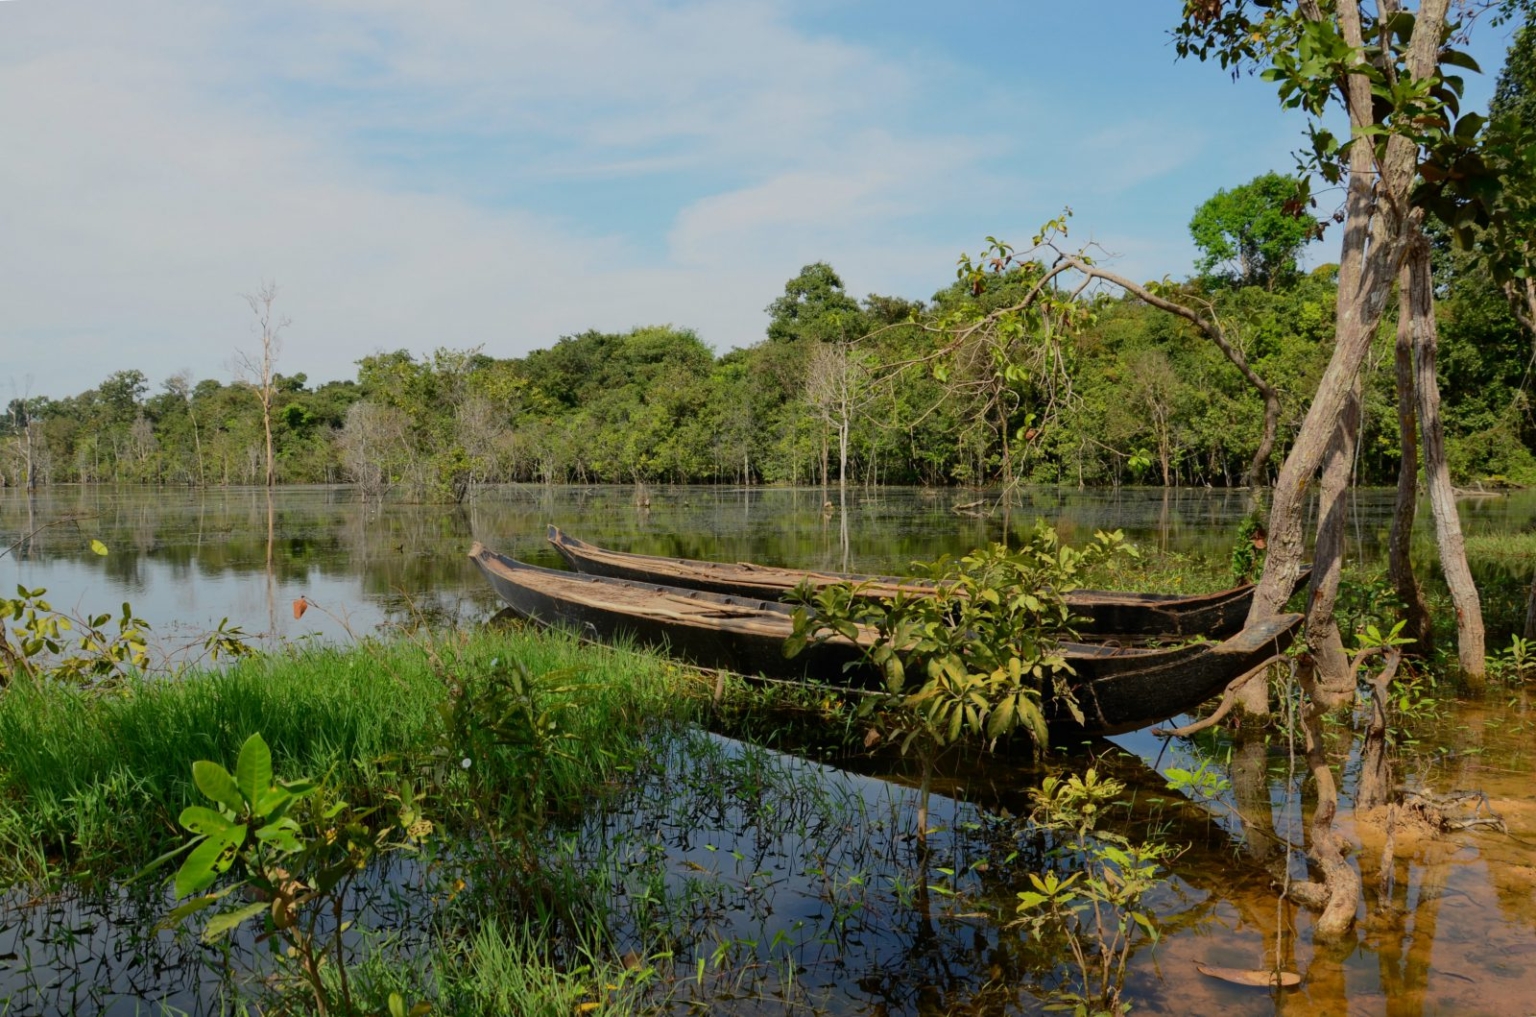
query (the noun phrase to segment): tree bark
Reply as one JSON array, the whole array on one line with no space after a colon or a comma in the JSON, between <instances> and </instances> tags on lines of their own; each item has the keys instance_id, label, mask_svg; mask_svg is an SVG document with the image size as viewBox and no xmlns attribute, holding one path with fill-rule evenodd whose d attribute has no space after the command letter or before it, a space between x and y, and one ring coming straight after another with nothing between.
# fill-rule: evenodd
<instances>
[{"instance_id":1,"label":"tree bark","mask_svg":"<svg viewBox=\"0 0 1536 1017\"><path fill-rule=\"evenodd\" d=\"M1316 692L1327 709L1337 708L1353 698L1353 677L1335 617L1335 608L1347 537L1348 494L1360 423L1361 380L1357 374L1325 454L1320 488L1318 521L1306 625L1307 644L1312 655L1318 687Z\"/></svg>"},{"instance_id":2,"label":"tree bark","mask_svg":"<svg viewBox=\"0 0 1536 1017\"><path fill-rule=\"evenodd\" d=\"M1399 284L1400 305L1395 352L1395 377L1401 458L1392 525L1388 542L1388 572L1390 581L1404 605L1405 619L1404 636L1413 640L1414 652L1427 658L1434 650L1431 616L1421 588L1414 574L1411 557L1411 537L1416 514L1418 461L1417 415L1414 379L1412 316L1408 307L1411 269L1405 264Z\"/></svg>"},{"instance_id":3,"label":"tree bark","mask_svg":"<svg viewBox=\"0 0 1536 1017\"><path fill-rule=\"evenodd\" d=\"M1272 496L1267 560L1250 610L1250 623L1278 614L1299 576L1305 549L1301 527L1307 487L1320 465L1368 351L1400 267L1407 230L1423 213L1409 209L1409 194L1418 159L1418 143L1399 134L1389 135L1379 158L1370 129L1376 126L1370 80L1365 73L1349 73L1342 85L1354 143L1350 147L1346 214L1340 262L1335 349L1297 438L1280 471ZM1423 0L1415 20L1407 58L1409 73L1418 81L1433 75L1450 0ZM1338 0L1336 11L1343 37L1352 50L1365 51L1359 0ZM1243 711L1257 718L1268 717L1267 689L1252 685L1244 690Z\"/></svg>"},{"instance_id":4,"label":"tree bark","mask_svg":"<svg viewBox=\"0 0 1536 1017\"><path fill-rule=\"evenodd\" d=\"M1338 801L1338 789L1323 747L1322 717L1328 710L1311 680L1303 675L1301 681L1308 700L1303 706L1301 713L1307 763L1316 784L1317 802L1310 829L1309 853L1323 875L1320 897L1322 911L1316 922L1314 937L1320 943L1339 941L1351 930L1363 889L1360 876L1345 858L1345 840L1333 827Z\"/></svg>"},{"instance_id":5,"label":"tree bark","mask_svg":"<svg viewBox=\"0 0 1536 1017\"><path fill-rule=\"evenodd\" d=\"M1365 733L1360 756L1361 762L1355 801L1356 813L1389 804L1392 796L1394 784L1389 746L1387 742L1387 723L1391 700L1389 688L1401 660L1401 651L1394 648L1388 653L1381 671L1371 682L1371 715Z\"/></svg>"},{"instance_id":6,"label":"tree bark","mask_svg":"<svg viewBox=\"0 0 1536 1017\"><path fill-rule=\"evenodd\" d=\"M1533 354L1536 354L1536 275L1522 280L1512 280L1505 284L1505 292L1516 318L1531 336L1533 344ZM1536 575L1533 575L1527 598L1526 613L1522 636L1527 639L1536 638Z\"/></svg>"},{"instance_id":7,"label":"tree bark","mask_svg":"<svg viewBox=\"0 0 1536 1017\"><path fill-rule=\"evenodd\" d=\"M1438 339L1433 304L1433 288L1428 242L1421 234L1416 236L1408 254L1407 273L1411 276L1408 296L1416 365L1416 382L1426 479L1443 571L1456 612L1459 662L1467 680L1474 687L1482 687L1486 674L1485 633L1478 592L1469 570L1447 462L1436 369Z\"/></svg>"}]
</instances>

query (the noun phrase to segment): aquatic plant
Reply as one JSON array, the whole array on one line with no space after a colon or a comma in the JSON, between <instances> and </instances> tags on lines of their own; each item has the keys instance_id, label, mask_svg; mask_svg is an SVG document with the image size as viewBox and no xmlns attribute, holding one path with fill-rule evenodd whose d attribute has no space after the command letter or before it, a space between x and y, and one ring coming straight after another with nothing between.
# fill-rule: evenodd
<instances>
[{"instance_id":1,"label":"aquatic plant","mask_svg":"<svg viewBox=\"0 0 1536 1017\"><path fill-rule=\"evenodd\" d=\"M182 811L179 822L193 838L162 861L186 852L173 881L177 898L192 898L174 909L165 921L172 925L207 910L218 909L203 925L202 939L212 943L248 921L259 920L265 937L285 948L273 950L280 963L292 963L313 995L318 1014L355 1014L344 937L353 920L344 917L349 888L357 876L388 853L416 850L434 826L418 812L412 790L404 784L391 796L394 814L381 822L379 807L356 807L325 793L324 785L311 781L281 781L274 775L271 751L259 733L250 735L242 745L233 774L215 761L200 760L191 767L193 782L214 807L193 804ZM390 1017L419 1017L431 1009L424 1003L407 1010L400 996L389 998ZM333 964L338 992L333 1002L322 968ZM231 908L226 903L242 888L247 892L233 900L257 899Z\"/></svg>"},{"instance_id":2,"label":"aquatic plant","mask_svg":"<svg viewBox=\"0 0 1536 1017\"><path fill-rule=\"evenodd\" d=\"M1143 899L1160 884L1163 867L1181 852L1167 843L1137 842L1098 826L1101 818L1125 791L1125 784L1089 768L1084 775L1048 776L1029 794L1034 807L1030 820L1038 827L1060 838L1050 853L1057 865L1028 877L1033 888L1017 893L1017 925L1026 926L1037 935L1055 931L1065 939L1077 976L1076 987L1053 989L1054 1009L1069 1010L1079 1017L1118 1017L1131 1009L1121 998L1127 964L1137 945L1157 942L1159 934L1155 916Z\"/></svg>"},{"instance_id":3,"label":"aquatic plant","mask_svg":"<svg viewBox=\"0 0 1536 1017\"><path fill-rule=\"evenodd\" d=\"M430 797L432 814L442 822L474 825L474 800L515 805L531 783L525 766L533 759L487 740L482 752L464 743L448 745L442 710L453 693L431 656L467 675L471 690L494 682L499 660L519 660L532 676L559 675L539 687L539 695L562 688L564 729L582 745L582 751L540 756L540 806L557 812L582 801L645 747L637 735L663 718L685 718L693 708L687 678L654 656L586 646L560 633L477 630L339 648L310 646L238 660L220 670L191 669L175 681L131 677L96 690L60 681L22 681L0 695L0 844L15 846L0 853L0 884L43 880L56 873L85 872L107 878L161 852L181 810L200 801L187 776L197 759L235 758L247 733L260 730L270 744L281 772L327 774L339 797L377 804L403 773ZM473 708L464 711L465 726L472 728ZM459 764L474 755L468 772Z\"/></svg>"},{"instance_id":4,"label":"aquatic plant","mask_svg":"<svg viewBox=\"0 0 1536 1017\"><path fill-rule=\"evenodd\" d=\"M936 592L930 596L863 597L852 583L835 584L802 596L784 652L793 657L813 642L835 636L856 639L862 626L875 632L865 654L884 676L885 689L863 698L856 715L871 725L865 746L882 739L895 742L924 761L918 837L926 839L926 814L934 755L967 735L991 743L1022 729L1041 753L1048 739L1043 699L1052 696L1079 724L1084 719L1066 681L1072 671L1057 642L1072 631L1074 619L1064 596L1078 587L1082 571L1114 555L1135 553L1120 531L1096 533L1093 542L1081 550L1062 544L1055 531L1040 520L1015 550L997 544L955 560L945 557L917 568L932 579Z\"/></svg>"}]
</instances>

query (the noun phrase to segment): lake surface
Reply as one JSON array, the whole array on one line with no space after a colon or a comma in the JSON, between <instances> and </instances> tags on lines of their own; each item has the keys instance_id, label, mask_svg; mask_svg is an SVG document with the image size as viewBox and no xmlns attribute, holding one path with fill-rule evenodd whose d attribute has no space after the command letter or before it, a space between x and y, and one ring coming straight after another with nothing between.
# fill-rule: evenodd
<instances>
[{"instance_id":1,"label":"lake surface","mask_svg":"<svg viewBox=\"0 0 1536 1017\"><path fill-rule=\"evenodd\" d=\"M30 498L15 490L0 491L0 547L20 544L0 562L0 583L46 588L55 607L85 612L117 611L125 600L157 630L167 647L207 631L225 617L248 632L284 639L372 634L382 623L403 623L417 615L434 620L478 620L499 607L465 554L473 540L535 564L562 567L544 538L546 524L612 548L653 554L847 571L902 573L916 560L961 553L1044 519L1074 543L1101 529L1123 529L1130 540L1163 550L1224 560L1248 506L1245 492L1202 489L1025 489L1006 513L983 493L953 489L849 489L843 510L835 489L656 487L645 492L641 506L631 487L558 487L514 485L480 489L465 505L364 504L350 487L306 487L262 488L201 490L95 487L50 488ZM1536 491L1462 501L1461 510L1467 533L1516 533L1536 525ZM1373 490L1357 494L1352 517L1353 555L1378 557L1390 523L1391 491ZM291 603L303 595L317 608L294 620ZM92 538L108 545L105 558L91 552ZM1426 543L1420 560L1434 560Z\"/></svg>"},{"instance_id":2,"label":"lake surface","mask_svg":"<svg viewBox=\"0 0 1536 1017\"><path fill-rule=\"evenodd\" d=\"M559 565L543 537L546 523L612 547L659 554L877 572L901 572L910 560L963 551L1044 518L1072 541L1107 527L1166 551L1224 559L1247 502L1241 491L1027 491L1006 516L956 513L982 495L954 490L849 491L845 510L826 506L820 489L652 488L642 506L631 488L506 487L483 490L466 506L362 505L347 488L278 489L224 490L198 492L87 488L0 494L0 531L6 546L32 532L0 565L0 581L47 587L55 606L100 612L129 599L171 649L223 619L274 639L339 638L419 616L476 623L500 608L464 555L473 539L536 564ZM643 951L663 927L671 954L652 1000L664 1013L910 1015L1038 1014L1063 958L1009 925L1014 896L1042 858L1016 822L1042 772L1026 762L951 763L936 789L934 851L925 871L914 846L913 776L906 761L844 752L818 762L714 738L701 751L697 731L657 745L653 763L614 799L595 803L551 845L614 893L621 941ZM1278 734L1269 744L1236 744L1220 731L1171 744L1138 732L1053 761L1077 771L1094 764L1131 786L1136 806L1115 824L1124 833L1188 846L1152 900L1165 932L1157 949L1138 949L1127 976L1127 999L1139 1014L1531 1014L1536 958L1536 707L1526 687L1512 685L1476 702L1447 702L1402 750L1398 781L1436 794L1475 789L1506 823L1508 832L1481 826L1436 837L1399 834L1392 851L1347 808L1358 763L1345 728L1333 732L1346 802L1339 823L1366 883L1357 932L1342 949L1313 944L1311 914L1277 898L1278 883L1305 877L1305 765ZM34 900L24 892L0 899L0 1009L9 1014L216 1012L227 974L202 966L189 934L153 930L165 902L118 896ZM1469 534L1522 533L1536 522L1536 494L1463 501ZM1358 495L1352 554L1376 557L1386 534L1391 492ZM1247 970L1283 967L1305 978L1289 992L1238 986L1200 974L1195 965ZM1167 774L1207 766L1232 782L1205 795L1168 790ZM317 606L297 621L288 605L302 595ZM90 551L91 538L109 545L105 558Z\"/></svg>"}]
</instances>

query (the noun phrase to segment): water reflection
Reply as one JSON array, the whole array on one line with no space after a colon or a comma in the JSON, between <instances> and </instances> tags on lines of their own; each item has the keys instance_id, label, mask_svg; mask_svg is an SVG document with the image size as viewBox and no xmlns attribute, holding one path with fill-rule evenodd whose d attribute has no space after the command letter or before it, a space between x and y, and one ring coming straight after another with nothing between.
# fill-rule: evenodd
<instances>
[{"instance_id":1,"label":"water reflection","mask_svg":"<svg viewBox=\"0 0 1536 1017\"><path fill-rule=\"evenodd\" d=\"M0 541L17 549L0 564L0 579L49 588L55 604L103 611L127 598L161 630L206 629L221 619L288 638L370 631L382 621L482 618L499 607L463 557L474 538L541 565L559 564L542 537L548 522L587 538L641 552L821 568L898 572L909 560L963 551L1044 516L1074 540L1108 526L1175 553L1222 552L1247 504L1240 492L1026 490L1009 514L956 514L975 492L855 489L829 512L820 489L655 488L639 507L630 488L509 487L485 491L465 507L362 504L344 488L225 490L174 492L86 488L0 494ZM1059 951L1008 926L1014 895L1041 860L1037 843L995 815L1020 813L1039 772L1017 763L956 760L935 806L936 852L924 877L913 834L913 798L899 760L838 756L836 769L721 743L705 762L671 742L623 794L594 806L551 844L551 856L579 870L618 905L616 930L627 949L668 956L674 978L654 990L674 1012L775 1013L796 1008L853 1014L1034 1013L1063 975ZM1391 852L1376 831L1341 813L1365 886L1356 936L1338 949L1311 943L1311 915L1277 899L1277 885L1304 876L1303 764L1281 739L1234 742L1215 732L1166 747L1144 733L1116 740L1136 758L1101 762L1137 790L1124 832L1190 845L1156 904L1168 930L1157 951L1140 951L1129 974L1128 997L1142 1013L1528 1013L1527 979L1536 965L1536 791L1531 782L1536 716L1524 692L1452 706L1405 753L1398 779L1417 787L1483 789L1509 825L1509 834L1479 828L1443 837L1396 835ZM133 1013L142 998L213 1014L229 982L186 937L149 932L159 904L111 894L105 898L7 899L0 927L0 995L9 1013ZM1512 532L1532 525L1536 494L1463 502L1468 533ZM1229 775L1232 789L1208 803L1169 793L1157 771L1198 768L1205 761ZM1239 987L1197 974L1195 965L1300 971L1307 980L1289 993ZM1373 554L1390 523L1390 492L1362 492L1353 510L1359 547ZM303 594L317 606L296 622L283 605ZM87 548L94 536L112 548L104 559Z\"/></svg>"},{"instance_id":2,"label":"water reflection","mask_svg":"<svg viewBox=\"0 0 1536 1017\"><path fill-rule=\"evenodd\" d=\"M542 861L561 885L583 887L607 913L615 951L655 963L659 976L645 989L648 1003L667 1013L873 1015L1034 1014L1070 976L1061 942L1011 926L1016 893L1045 865L1045 841L1017 819L1042 771L1028 761L957 755L948 759L932 807L931 855L924 860L915 836L916 793L906 759L839 752L833 766L693 731L662 737L629 785L552 830ZM1379 869L1383 845L1362 828L1358 861L1366 886L1358 937L1338 948L1312 945L1310 915L1277 897L1278 879L1303 877L1301 772L1280 744L1263 758L1264 805L1235 790L1206 798L1169 792L1162 771L1223 758L1220 741L1163 746L1145 734L1096 743L1054 763L1080 771L1091 764L1130 785L1130 807L1109 821L1123 835L1188 845L1151 901L1164 931L1157 949L1138 949L1127 976L1127 997L1136 1012L1255 1014L1521 1013L1536 949L1532 845L1536 838L1536 794L1530 786L1530 703L1521 696L1514 705L1487 704L1448 718L1441 746L1420 772L1434 787L1471 782L1484 788L1510 824L1510 835L1480 829L1444 837L1400 835L1386 872ZM145 1000L197 1014L220 1013L261 986L260 950L242 938L227 965L185 933L153 932L165 900L110 892L104 897L8 898L0 925L0 1003L8 1014L127 1014ZM405 865L366 881L365 929L407 931L400 963L419 969L428 958L424 935L466 917L434 923L423 871ZM1199 974L1196 966L1299 971L1304 984L1287 992L1239 986ZM1461 727L1466 719L1485 723L1476 746ZM1268 818L1258 836L1245 823L1256 812ZM460 903L490 890L472 881Z\"/></svg>"},{"instance_id":3,"label":"water reflection","mask_svg":"<svg viewBox=\"0 0 1536 1017\"><path fill-rule=\"evenodd\" d=\"M0 579L48 588L56 605L107 609L129 599L142 616L162 627L174 622L201 632L225 617L249 630L291 639L313 633L332 638L418 617L439 621L484 617L495 609L492 598L463 555L473 540L537 564L560 566L543 535L550 522L580 537L644 553L827 569L901 573L915 560L959 553L1047 519L1074 543L1102 528L1123 528L1134 541L1173 552L1224 557L1247 504L1244 492L1199 489L1021 490L1008 510L974 491L938 489L850 489L830 503L821 489L657 487L638 505L630 487L550 487L533 485L483 489L465 506L362 503L350 488L307 487L267 489L167 490L95 487L49 488L32 497L13 490L0 491L0 541L17 549L0 563ZM1462 502L1467 533L1515 532L1536 520L1536 492ZM1357 554L1376 555L1390 524L1390 491L1356 495ZM319 608L296 622L284 606L303 595ZM103 559L89 552L89 539L100 538L112 551Z\"/></svg>"}]
</instances>

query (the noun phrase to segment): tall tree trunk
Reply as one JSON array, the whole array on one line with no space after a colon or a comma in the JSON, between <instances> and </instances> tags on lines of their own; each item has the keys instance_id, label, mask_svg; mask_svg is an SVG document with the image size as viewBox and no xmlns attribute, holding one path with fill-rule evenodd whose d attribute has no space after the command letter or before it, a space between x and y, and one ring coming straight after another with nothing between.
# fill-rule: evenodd
<instances>
[{"instance_id":1,"label":"tall tree trunk","mask_svg":"<svg viewBox=\"0 0 1536 1017\"><path fill-rule=\"evenodd\" d=\"M1268 553L1247 620L1251 623L1280 613L1300 577L1305 551L1302 527L1307 488L1322 462L1355 389L1356 380L1385 306L1401 252L1401 243L1378 217L1376 228L1371 229L1369 165L1352 172L1344 258L1341 266L1335 350L1291 450L1283 462L1272 492L1268 531ZM1243 688L1240 703L1245 714L1258 718L1268 716L1267 685L1254 681ZM1354 146L1352 161L1368 155L1369 145ZM1372 233L1370 258L1363 257L1367 235Z\"/></svg>"},{"instance_id":2,"label":"tall tree trunk","mask_svg":"<svg viewBox=\"0 0 1536 1017\"><path fill-rule=\"evenodd\" d=\"M1307 643L1314 663L1318 693L1324 697L1328 709L1341 705L1353 696L1353 677L1335 617L1335 608L1347 538L1348 495L1360 423L1361 379L1357 375L1325 454L1319 494L1318 522L1306 626Z\"/></svg>"},{"instance_id":3,"label":"tall tree trunk","mask_svg":"<svg viewBox=\"0 0 1536 1017\"><path fill-rule=\"evenodd\" d=\"M269 489L275 485L275 469L274 450L271 420L271 397L267 391L263 391L262 396L263 420L265 440L265 484Z\"/></svg>"},{"instance_id":4,"label":"tall tree trunk","mask_svg":"<svg viewBox=\"0 0 1536 1017\"><path fill-rule=\"evenodd\" d=\"M838 442L839 446L839 460L840 466L839 483L840 499L846 490L848 459L849 431L850 427L848 418L845 414L839 422Z\"/></svg>"},{"instance_id":5,"label":"tall tree trunk","mask_svg":"<svg viewBox=\"0 0 1536 1017\"><path fill-rule=\"evenodd\" d=\"M1505 291L1517 319L1530 334L1533 342L1533 352L1536 352L1536 275L1522 280L1513 280L1505 284ZM1527 598L1526 614L1522 635L1528 639L1536 638L1536 575L1533 575Z\"/></svg>"},{"instance_id":6,"label":"tall tree trunk","mask_svg":"<svg viewBox=\"0 0 1536 1017\"><path fill-rule=\"evenodd\" d=\"M1305 549L1302 528L1306 488L1319 467L1369 348L1400 268L1406 233L1423 214L1409 207L1409 193L1418 161L1418 142L1397 134L1389 135L1379 156L1370 131L1377 128L1370 79L1364 71L1347 75L1343 85L1352 138L1360 143L1350 145L1346 214L1340 260L1335 349L1293 447L1278 475L1271 504L1268 555L1248 619L1253 622L1279 613L1299 576ZM1426 80L1434 74L1450 0L1422 0L1412 29L1406 62L1413 80ZM1359 52L1365 49L1359 0L1337 0L1335 11L1345 43ZM1267 688L1257 682L1245 687L1241 705L1247 714L1268 717Z\"/></svg>"},{"instance_id":7,"label":"tall tree trunk","mask_svg":"<svg viewBox=\"0 0 1536 1017\"><path fill-rule=\"evenodd\" d=\"M192 424L194 435L194 443L199 487L206 486L206 481L203 457L200 442L200 432L196 421L195 414L191 409L189 404L189 417Z\"/></svg>"},{"instance_id":8,"label":"tall tree trunk","mask_svg":"<svg viewBox=\"0 0 1536 1017\"><path fill-rule=\"evenodd\" d=\"M1433 306L1433 288L1428 242L1421 234L1416 235L1407 259L1410 284L1408 296L1416 363L1416 382L1426 479L1443 571L1456 612L1459 662L1468 682L1475 687L1482 687L1486 674L1485 633L1478 592L1469 570L1447 462L1436 370L1438 338Z\"/></svg>"},{"instance_id":9,"label":"tall tree trunk","mask_svg":"<svg viewBox=\"0 0 1536 1017\"><path fill-rule=\"evenodd\" d=\"M1416 514L1418 454L1416 397L1414 381L1412 316L1408 306L1411 268L1405 263L1399 284L1400 305L1395 352L1395 377L1401 458L1392 525L1388 542L1388 575L1405 609L1404 636L1413 640L1414 652L1427 657L1433 650L1432 624L1427 604L1413 570L1411 555L1411 537Z\"/></svg>"},{"instance_id":10,"label":"tall tree trunk","mask_svg":"<svg viewBox=\"0 0 1536 1017\"><path fill-rule=\"evenodd\" d=\"M821 432L821 485L824 495L829 483L829 446L826 426L824 425Z\"/></svg>"}]
</instances>

